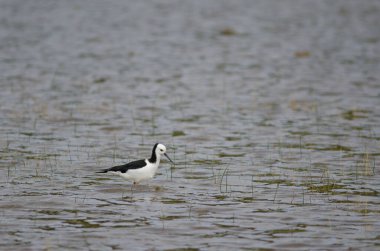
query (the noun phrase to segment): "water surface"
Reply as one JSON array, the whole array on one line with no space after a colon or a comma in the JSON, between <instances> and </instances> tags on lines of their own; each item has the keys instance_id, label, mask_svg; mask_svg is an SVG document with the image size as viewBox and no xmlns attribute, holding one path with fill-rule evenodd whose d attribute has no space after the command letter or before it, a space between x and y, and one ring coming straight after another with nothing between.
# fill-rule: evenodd
<instances>
[{"instance_id":1,"label":"water surface","mask_svg":"<svg viewBox=\"0 0 380 251\"><path fill-rule=\"evenodd\" d=\"M349 1L132 1L90 1L2 0L0 4L0 86L0 171L1 215L0 244L2 250L179 250L297 250L318 249L341 250L378 250L380 243L379 177L380 133L380 85L379 80L380 2L375 0ZM163 161L155 179L131 190L131 184L116 176L96 174L102 168L149 156L155 142L164 143L176 165Z\"/></svg>"}]
</instances>

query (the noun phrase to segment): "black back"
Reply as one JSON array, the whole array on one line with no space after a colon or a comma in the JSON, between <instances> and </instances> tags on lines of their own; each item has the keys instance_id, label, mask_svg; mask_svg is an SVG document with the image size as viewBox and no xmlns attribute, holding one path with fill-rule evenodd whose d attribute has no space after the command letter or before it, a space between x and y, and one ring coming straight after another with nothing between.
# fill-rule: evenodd
<instances>
[{"instance_id":1,"label":"black back","mask_svg":"<svg viewBox=\"0 0 380 251\"><path fill-rule=\"evenodd\" d=\"M160 143L156 143L153 148L151 157L150 158L148 161L151 163L155 163L157 160L156 154L155 151L157 147L157 145Z\"/></svg>"},{"instance_id":2,"label":"black back","mask_svg":"<svg viewBox=\"0 0 380 251\"><path fill-rule=\"evenodd\" d=\"M138 169L144 167L146 164L145 160L136 160L138 161L133 161L129 163L122 165L116 166L106 169L103 170L98 173L105 173L111 171L125 173L129 170L132 169Z\"/></svg>"}]
</instances>

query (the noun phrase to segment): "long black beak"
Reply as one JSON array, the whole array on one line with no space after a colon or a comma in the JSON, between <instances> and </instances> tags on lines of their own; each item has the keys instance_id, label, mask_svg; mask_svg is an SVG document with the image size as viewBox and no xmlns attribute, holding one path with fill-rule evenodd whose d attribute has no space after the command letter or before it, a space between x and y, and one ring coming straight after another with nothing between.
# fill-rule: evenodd
<instances>
[{"instance_id":1,"label":"long black beak","mask_svg":"<svg viewBox=\"0 0 380 251\"><path fill-rule=\"evenodd\" d=\"M174 164L175 164L169 157L166 153L164 153L165 157L167 157L170 162Z\"/></svg>"}]
</instances>

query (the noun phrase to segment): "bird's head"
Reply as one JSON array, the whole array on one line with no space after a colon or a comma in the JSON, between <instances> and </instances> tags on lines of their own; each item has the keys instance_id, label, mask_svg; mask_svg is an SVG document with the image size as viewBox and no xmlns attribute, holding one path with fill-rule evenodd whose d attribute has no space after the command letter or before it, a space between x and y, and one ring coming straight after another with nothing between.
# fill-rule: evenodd
<instances>
[{"instance_id":1,"label":"bird's head","mask_svg":"<svg viewBox=\"0 0 380 251\"><path fill-rule=\"evenodd\" d=\"M169 157L166 153L166 147L162 144L157 144L155 152L157 156L160 155L160 156L163 155L168 158L168 160L174 164L174 163Z\"/></svg>"}]
</instances>

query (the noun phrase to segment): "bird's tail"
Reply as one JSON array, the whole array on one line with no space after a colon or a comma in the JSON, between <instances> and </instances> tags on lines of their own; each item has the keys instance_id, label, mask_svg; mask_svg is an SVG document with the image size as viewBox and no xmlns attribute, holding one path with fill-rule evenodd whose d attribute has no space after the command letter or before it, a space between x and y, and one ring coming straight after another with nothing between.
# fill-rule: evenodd
<instances>
[{"instance_id":1,"label":"bird's tail","mask_svg":"<svg viewBox=\"0 0 380 251\"><path fill-rule=\"evenodd\" d=\"M102 170L95 173L107 173L108 171L108 169L104 169Z\"/></svg>"}]
</instances>

